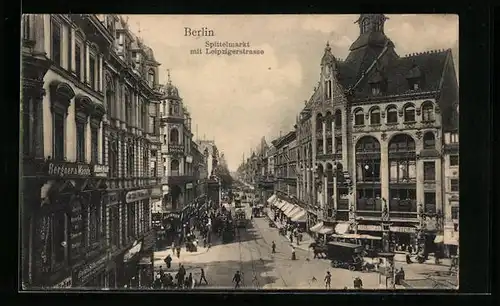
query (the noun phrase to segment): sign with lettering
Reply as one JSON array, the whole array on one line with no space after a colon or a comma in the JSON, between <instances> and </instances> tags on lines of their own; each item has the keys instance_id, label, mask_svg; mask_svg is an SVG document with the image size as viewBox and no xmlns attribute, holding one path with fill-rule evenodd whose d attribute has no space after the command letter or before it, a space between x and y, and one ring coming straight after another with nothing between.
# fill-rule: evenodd
<instances>
[{"instance_id":1,"label":"sign with lettering","mask_svg":"<svg viewBox=\"0 0 500 306\"><path fill-rule=\"evenodd\" d=\"M380 225L370 225L358 224L357 226L357 230L364 231L382 231L382 226Z\"/></svg>"},{"instance_id":2,"label":"sign with lettering","mask_svg":"<svg viewBox=\"0 0 500 306\"><path fill-rule=\"evenodd\" d=\"M77 199L72 202L71 208L70 223L71 224L70 229L70 253L72 258L76 258L79 256L82 245L83 239L83 231L84 227L83 220L83 214L82 205L79 199Z\"/></svg>"},{"instance_id":3,"label":"sign with lettering","mask_svg":"<svg viewBox=\"0 0 500 306\"><path fill-rule=\"evenodd\" d=\"M142 247L142 241L140 242L136 241L132 247L124 254L124 262L126 262L130 261L132 257L141 251Z\"/></svg>"},{"instance_id":4,"label":"sign with lettering","mask_svg":"<svg viewBox=\"0 0 500 306\"><path fill-rule=\"evenodd\" d=\"M166 217L166 218L179 219L180 219L180 214L178 213L169 213Z\"/></svg>"},{"instance_id":5,"label":"sign with lettering","mask_svg":"<svg viewBox=\"0 0 500 306\"><path fill-rule=\"evenodd\" d=\"M137 190L128 192L126 195L126 203L129 203L141 200L146 199L150 197L151 191L148 189L143 189L141 190Z\"/></svg>"},{"instance_id":6,"label":"sign with lettering","mask_svg":"<svg viewBox=\"0 0 500 306\"><path fill-rule=\"evenodd\" d=\"M107 254L94 261L84 265L80 268L76 269L76 272L74 276L76 278L75 281L79 284L85 284L94 274L100 270L104 269L108 263L109 258L108 258Z\"/></svg>"},{"instance_id":7,"label":"sign with lettering","mask_svg":"<svg viewBox=\"0 0 500 306\"><path fill-rule=\"evenodd\" d=\"M72 287L72 278L70 277L68 277L66 278L57 284L52 287L54 288L68 288Z\"/></svg>"},{"instance_id":8,"label":"sign with lettering","mask_svg":"<svg viewBox=\"0 0 500 306\"><path fill-rule=\"evenodd\" d=\"M192 189L193 188L193 184L191 183L187 183L186 185L186 189Z\"/></svg>"},{"instance_id":9,"label":"sign with lettering","mask_svg":"<svg viewBox=\"0 0 500 306\"><path fill-rule=\"evenodd\" d=\"M93 167L93 175L96 177L107 177L109 172L109 166L107 165L103 165L95 164Z\"/></svg>"},{"instance_id":10,"label":"sign with lettering","mask_svg":"<svg viewBox=\"0 0 500 306\"><path fill-rule=\"evenodd\" d=\"M46 169L46 174L50 176L69 177L67 176L74 177L87 177L91 176L91 169L89 164L74 163L66 162L48 162Z\"/></svg>"},{"instance_id":11,"label":"sign with lettering","mask_svg":"<svg viewBox=\"0 0 500 306\"><path fill-rule=\"evenodd\" d=\"M409 233L414 233L416 232L416 228L414 227L395 226L394 226L391 226L390 229L392 232Z\"/></svg>"}]
</instances>

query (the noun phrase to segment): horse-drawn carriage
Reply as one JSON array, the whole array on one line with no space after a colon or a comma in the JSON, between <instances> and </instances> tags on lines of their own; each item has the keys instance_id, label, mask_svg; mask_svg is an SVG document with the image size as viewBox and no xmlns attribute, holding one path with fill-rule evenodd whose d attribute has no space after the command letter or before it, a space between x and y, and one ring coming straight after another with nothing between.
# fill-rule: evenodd
<instances>
[{"instance_id":1,"label":"horse-drawn carriage","mask_svg":"<svg viewBox=\"0 0 500 306\"><path fill-rule=\"evenodd\" d=\"M347 243L343 242L337 242L333 241L327 243L327 255L331 262L332 267L339 268L346 268L352 271L358 270L356 271L362 270L364 261L362 255L363 250L363 246L356 244Z\"/></svg>"}]
</instances>

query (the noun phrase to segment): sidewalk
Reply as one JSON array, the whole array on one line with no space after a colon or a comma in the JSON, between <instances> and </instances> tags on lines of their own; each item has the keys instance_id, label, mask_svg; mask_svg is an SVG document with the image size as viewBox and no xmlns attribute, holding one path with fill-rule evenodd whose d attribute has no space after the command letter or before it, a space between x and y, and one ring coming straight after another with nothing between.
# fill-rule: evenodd
<instances>
[{"instance_id":1,"label":"sidewalk","mask_svg":"<svg viewBox=\"0 0 500 306\"><path fill-rule=\"evenodd\" d=\"M414 263L414 264L421 265L426 265L439 266L450 267L451 265L451 261L453 261L449 258L446 258L440 259L440 263L438 264L435 263L435 259L434 256L429 255L429 256L428 260L421 264L417 263L415 259L416 255L411 255L411 258ZM406 253L397 251L399 252L394 252L396 253L394 259L397 262L406 262Z\"/></svg>"},{"instance_id":2,"label":"sidewalk","mask_svg":"<svg viewBox=\"0 0 500 306\"><path fill-rule=\"evenodd\" d=\"M309 246L314 240L308 233L304 232L302 234L303 238L301 242L298 244L292 241L290 242L297 248L305 251L309 251ZM277 228L282 228L285 224L279 221L275 221L274 218L274 214L268 207L267 214L268 218L275 224ZM291 240L287 234L284 238L289 241Z\"/></svg>"}]
</instances>

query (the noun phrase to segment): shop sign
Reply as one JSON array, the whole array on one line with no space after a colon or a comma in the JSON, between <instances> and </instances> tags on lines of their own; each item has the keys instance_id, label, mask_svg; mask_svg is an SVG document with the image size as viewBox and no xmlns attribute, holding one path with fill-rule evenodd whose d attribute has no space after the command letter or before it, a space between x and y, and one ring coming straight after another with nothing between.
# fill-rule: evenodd
<instances>
[{"instance_id":1,"label":"shop sign","mask_svg":"<svg viewBox=\"0 0 500 306\"><path fill-rule=\"evenodd\" d=\"M179 219L180 219L180 214L178 213L170 213L166 215L166 218Z\"/></svg>"},{"instance_id":2,"label":"shop sign","mask_svg":"<svg viewBox=\"0 0 500 306\"><path fill-rule=\"evenodd\" d=\"M107 177L109 172L109 166L107 165L103 165L95 164L93 168L93 175L96 177Z\"/></svg>"},{"instance_id":3,"label":"shop sign","mask_svg":"<svg viewBox=\"0 0 500 306\"><path fill-rule=\"evenodd\" d=\"M72 278L70 277L68 277L66 278L57 284L52 287L54 288L71 288L72 286Z\"/></svg>"},{"instance_id":4,"label":"shop sign","mask_svg":"<svg viewBox=\"0 0 500 306\"><path fill-rule=\"evenodd\" d=\"M74 163L68 162L48 162L46 169L46 175L51 176L68 177L66 176L75 177L87 177L91 176L91 169L89 164Z\"/></svg>"},{"instance_id":5,"label":"shop sign","mask_svg":"<svg viewBox=\"0 0 500 306\"><path fill-rule=\"evenodd\" d=\"M414 233L416 232L416 228L414 227L395 226L394 226L391 226L390 229L392 232L409 233Z\"/></svg>"},{"instance_id":6,"label":"shop sign","mask_svg":"<svg viewBox=\"0 0 500 306\"><path fill-rule=\"evenodd\" d=\"M126 195L126 203L129 203L149 198L151 193L149 189L143 189L141 190L137 190L128 192Z\"/></svg>"},{"instance_id":7,"label":"shop sign","mask_svg":"<svg viewBox=\"0 0 500 306\"><path fill-rule=\"evenodd\" d=\"M78 271L76 274L76 279L79 284L84 284L97 272L105 268L108 263L108 256L104 255L97 260L90 263L83 265L80 269L76 270Z\"/></svg>"},{"instance_id":8,"label":"shop sign","mask_svg":"<svg viewBox=\"0 0 500 306\"><path fill-rule=\"evenodd\" d=\"M370 225L358 224L357 226L357 230L364 231L382 231L382 229L381 225Z\"/></svg>"},{"instance_id":9,"label":"shop sign","mask_svg":"<svg viewBox=\"0 0 500 306\"><path fill-rule=\"evenodd\" d=\"M186 189L192 189L193 188L193 184L191 183L187 183L186 185Z\"/></svg>"},{"instance_id":10,"label":"shop sign","mask_svg":"<svg viewBox=\"0 0 500 306\"><path fill-rule=\"evenodd\" d=\"M72 202L71 208L70 223L71 224L70 231L70 253L73 259L79 256L82 245L83 239L83 232L84 228L83 217L82 205L79 199L77 199Z\"/></svg>"},{"instance_id":11,"label":"shop sign","mask_svg":"<svg viewBox=\"0 0 500 306\"><path fill-rule=\"evenodd\" d=\"M124 262L126 262L130 261L132 257L141 251L142 247L142 240L141 242L135 241L133 246L124 254Z\"/></svg>"},{"instance_id":12,"label":"shop sign","mask_svg":"<svg viewBox=\"0 0 500 306\"><path fill-rule=\"evenodd\" d=\"M114 205L119 203L119 193L117 192L111 192L109 193L108 194L108 205Z\"/></svg>"}]
</instances>

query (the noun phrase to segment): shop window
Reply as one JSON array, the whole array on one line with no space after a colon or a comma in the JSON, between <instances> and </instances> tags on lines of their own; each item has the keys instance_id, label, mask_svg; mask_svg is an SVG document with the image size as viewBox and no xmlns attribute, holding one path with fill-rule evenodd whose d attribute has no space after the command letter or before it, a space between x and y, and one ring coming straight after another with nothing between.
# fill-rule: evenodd
<instances>
[{"instance_id":1,"label":"shop window","mask_svg":"<svg viewBox=\"0 0 500 306\"><path fill-rule=\"evenodd\" d=\"M85 162L85 126L85 122L80 121L76 121L76 132L77 160L79 162Z\"/></svg>"},{"instance_id":2,"label":"shop window","mask_svg":"<svg viewBox=\"0 0 500 306\"><path fill-rule=\"evenodd\" d=\"M53 225L52 229L53 237L53 247L54 261L56 265L64 263L66 259L67 255L66 249L69 242L66 237L67 237L67 217L65 212L60 211L53 214Z\"/></svg>"},{"instance_id":3,"label":"shop window","mask_svg":"<svg viewBox=\"0 0 500 306\"><path fill-rule=\"evenodd\" d=\"M459 190L459 179L451 179L450 181L451 187L452 188L450 188L452 192L458 192Z\"/></svg>"},{"instance_id":4,"label":"shop window","mask_svg":"<svg viewBox=\"0 0 500 306\"><path fill-rule=\"evenodd\" d=\"M359 126L364 125L364 114L362 110L360 109L356 111L354 117L355 115L355 125Z\"/></svg>"},{"instance_id":5,"label":"shop window","mask_svg":"<svg viewBox=\"0 0 500 306\"><path fill-rule=\"evenodd\" d=\"M64 155L65 135L64 137L65 129L65 114L58 112L53 112L53 159L57 161L61 161L64 159Z\"/></svg>"},{"instance_id":6,"label":"shop window","mask_svg":"<svg viewBox=\"0 0 500 306\"><path fill-rule=\"evenodd\" d=\"M431 213L435 213L436 209L436 193L434 192L425 192L424 194L425 210L426 212Z\"/></svg>"},{"instance_id":7,"label":"shop window","mask_svg":"<svg viewBox=\"0 0 500 306\"><path fill-rule=\"evenodd\" d=\"M52 61L59 66L61 66L61 27L57 22L53 21L52 20L51 27L51 53L52 51L51 57Z\"/></svg>"},{"instance_id":8,"label":"shop window","mask_svg":"<svg viewBox=\"0 0 500 306\"><path fill-rule=\"evenodd\" d=\"M424 181L435 181L436 174L435 163L434 161L427 161L423 163L424 169Z\"/></svg>"},{"instance_id":9,"label":"shop window","mask_svg":"<svg viewBox=\"0 0 500 306\"><path fill-rule=\"evenodd\" d=\"M459 155L450 155L450 166L459 166Z\"/></svg>"},{"instance_id":10,"label":"shop window","mask_svg":"<svg viewBox=\"0 0 500 306\"><path fill-rule=\"evenodd\" d=\"M91 129L91 162L94 164L98 164L98 128L94 127L92 128Z\"/></svg>"},{"instance_id":11,"label":"shop window","mask_svg":"<svg viewBox=\"0 0 500 306\"><path fill-rule=\"evenodd\" d=\"M424 143L424 149L435 149L435 137L433 132L426 132L424 135L423 139Z\"/></svg>"},{"instance_id":12,"label":"shop window","mask_svg":"<svg viewBox=\"0 0 500 306\"><path fill-rule=\"evenodd\" d=\"M411 123L411 122L415 122L415 108L413 105L409 105L404 108L404 122Z\"/></svg>"},{"instance_id":13,"label":"shop window","mask_svg":"<svg viewBox=\"0 0 500 306\"><path fill-rule=\"evenodd\" d=\"M389 108L388 106L386 113L387 111L387 123L391 124L399 122L398 121L398 117L397 108L394 106L390 106Z\"/></svg>"}]
</instances>

